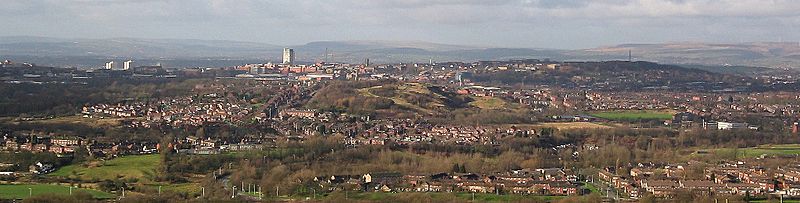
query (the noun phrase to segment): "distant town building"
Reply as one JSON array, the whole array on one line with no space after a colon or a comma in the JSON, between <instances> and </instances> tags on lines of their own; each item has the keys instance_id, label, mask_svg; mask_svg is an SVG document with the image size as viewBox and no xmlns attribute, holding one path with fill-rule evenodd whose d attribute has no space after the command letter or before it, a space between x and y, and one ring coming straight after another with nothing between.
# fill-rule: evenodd
<instances>
[{"instance_id":1,"label":"distant town building","mask_svg":"<svg viewBox=\"0 0 800 203\"><path fill-rule=\"evenodd\" d=\"M52 139L51 142L53 145L64 146L70 146L79 145L81 144L81 140L77 139Z\"/></svg>"},{"instance_id":2,"label":"distant town building","mask_svg":"<svg viewBox=\"0 0 800 203\"><path fill-rule=\"evenodd\" d=\"M460 82L461 83L465 82L465 80L470 80L473 76L474 75L470 72L463 71L456 73L456 81Z\"/></svg>"},{"instance_id":3,"label":"distant town building","mask_svg":"<svg viewBox=\"0 0 800 203\"><path fill-rule=\"evenodd\" d=\"M755 126L751 126L747 123L741 123L721 122L705 122L704 125L704 129L726 130L737 129L753 129L757 128Z\"/></svg>"},{"instance_id":4,"label":"distant town building","mask_svg":"<svg viewBox=\"0 0 800 203\"><path fill-rule=\"evenodd\" d=\"M105 69L112 70L114 70L112 69L116 66L115 65L114 61L110 61L105 64Z\"/></svg>"},{"instance_id":5,"label":"distant town building","mask_svg":"<svg viewBox=\"0 0 800 203\"><path fill-rule=\"evenodd\" d=\"M299 117L312 118L316 116L317 114L316 110L303 110L291 109L287 109L289 110L284 110L279 113L280 116L293 117Z\"/></svg>"},{"instance_id":6,"label":"distant town building","mask_svg":"<svg viewBox=\"0 0 800 203\"><path fill-rule=\"evenodd\" d=\"M283 64L287 64L289 65L293 64L293 63L295 59L294 53L293 49L289 48L284 48L283 53Z\"/></svg>"},{"instance_id":7,"label":"distant town building","mask_svg":"<svg viewBox=\"0 0 800 203\"><path fill-rule=\"evenodd\" d=\"M128 60L124 62L123 66L123 70L131 70L133 68L134 64L135 63L131 60Z\"/></svg>"}]
</instances>

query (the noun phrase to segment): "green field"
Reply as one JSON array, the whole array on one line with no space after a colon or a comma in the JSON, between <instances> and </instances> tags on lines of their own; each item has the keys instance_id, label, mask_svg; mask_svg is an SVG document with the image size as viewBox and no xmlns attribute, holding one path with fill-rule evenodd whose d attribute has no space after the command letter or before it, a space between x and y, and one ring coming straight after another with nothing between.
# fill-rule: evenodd
<instances>
[{"instance_id":1,"label":"green field","mask_svg":"<svg viewBox=\"0 0 800 203\"><path fill-rule=\"evenodd\" d=\"M751 201L749 202L756 203L778 203L781 201L777 199L772 199L774 200L761 200ZM800 200L791 200L785 199L784 198L783 203L800 203Z\"/></svg>"},{"instance_id":2,"label":"green field","mask_svg":"<svg viewBox=\"0 0 800 203\"><path fill-rule=\"evenodd\" d=\"M590 115L596 117L610 120L623 121L648 120L666 120L672 118L672 113L668 112L656 111L604 111L602 112L596 112L590 113Z\"/></svg>"},{"instance_id":3,"label":"green field","mask_svg":"<svg viewBox=\"0 0 800 203\"><path fill-rule=\"evenodd\" d=\"M469 104L476 107L483 109L502 109L506 106L506 102L503 100L498 98L492 97L471 97L474 101L470 102Z\"/></svg>"},{"instance_id":4,"label":"green field","mask_svg":"<svg viewBox=\"0 0 800 203\"><path fill-rule=\"evenodd\" d=\"M178 183L174 184L149 184L145 186L155 191L157 191L159 186L161 186L162 191L170 191L179 193L183 193L195 196L198 196L202 194L202 190L201 186L197 183Z\"/></svg>"},{"instance_id":5,"label":"green field","mask_svg":"<svg viewBox=\"0 0 800 203\"><path fill-rule=\"evenodd\" d=\"M428 89L429 87L423 84L417 83L406 83L398 85L376 86L366 88L358 89L359 94L368 97L375 97L389 99L393 101L397 105L411 109L420 112L429 114L434 113L437 108L447 106L444 102L445 97ZM393 91L393 96L381 96L374 93L371 91L379 90L385 88L395 88ZM422 103L413 103L405 99L410 96L416 96L426 98L427 101Z\"/></svg>"},{"instance_id":6,"label":"green field","mask_svg":"<svg viewBox=\"0 0 800 203\"><path fill-rule=\"evenodd\" d=\"M53 185L39 184L27 184L23 185L0 185L0 199L22 199L30 197L29 196L31 192L33 196L44 194L48 194L69 195L70 190L68 186ZM86 192L90 194L95 198L101 199L105 199L114 198L115 195L108 193L100 191L88 189L80 189L74 188L73 192L79 191Z\"/></svg>"},{"instance_id":7,"label":"green field","mask_svg":"<svg viewBox=\"0 0 800 203\"><path fill-rule=\"evenodd\" d=\"M119 118L102 118L104 119L96 118L84 118L80 116L65 116L63 117L58 117L50 119L29 121L19 121L13 122L18 124L21 123L39 124L46 125L84 125L96 128L111 127L118 126L123 119Z\"/></svg>"},{"instance_id":8,"label":"green field","mask_svg":"<svg viewBox=\"0 0 800 203\"><path fill-rule=\"evenodd\" d=\"M735 150L736 155L736 157L743 158L752 158L759 157L763 155L768 156L796 156L800 155L800 144L785 144L781 145L761 145L756 147L746 148L741 148L737 149L727 148L718 149L714 150L715 153L722 154L729 154L733 155Z\"/></svg>"},{"instance_id":9,"label":"green field","mask_svg":"<svg viewBox=\"0 0 800 203\"><path fill-rule=\"evenodd\" d=\"M593 193L601 194L601 192L599 188L595 185L593 183L585 182L584 184L584 188L590 190L592 194Z\"/></svg>"},{"instance_id":10,"label":"green field","mask_svg":"<svg viewBox=\"0 0 800 203\"><path fill-rule=\"evenodd\" d=\"M98 161L86 164L90 166L78 164L69 165L61 168L50 175L53 176L76 178L84 180L98 180L124 178L136 178L140 180L147 180L152 179L153 174L160 162L160 156L157 154L152 154L150 155L144 155L126 156L120 157L106 161Z\"/></svg>"},{"instance_id":11,"label":"green field","mask_svg":"<svg viewBox=\"0 0 800 203\"><path fill-rule=\"evenodd\" d=\"M449 201L455 199L462 201L471 201L473 198L473 194L464 192L456 193L419 193L407 192L395 193L373 192L365 192L363 193L358 193L347 195L351 199L357 200L380 201L389 201L395 198L402 198L410 196L427 197L435 202L444 201ZM550 201L559 200L564 198L567 196L547 196L525 195L501 195L481 193L475 193L474 196L475 201L482 202L514 202L526 200L533 200Z\"/></svg>"}]
</instances>

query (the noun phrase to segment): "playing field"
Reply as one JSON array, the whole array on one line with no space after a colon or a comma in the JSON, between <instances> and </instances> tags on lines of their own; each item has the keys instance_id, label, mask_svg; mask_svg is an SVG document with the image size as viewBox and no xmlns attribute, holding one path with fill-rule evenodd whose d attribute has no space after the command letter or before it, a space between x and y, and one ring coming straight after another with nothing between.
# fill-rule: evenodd
<instances>
[{"instance_id":1,"label":"playing field","mask_svg":"<svg viewBox=\"0 0 800 203\"><path fill-rule=\"evenodd\" d=\"M584 122L546 122L548 123L528 124L515 124L501 125L504 127L509 127L513 126L524 129L531 128L554 128L559 130L582 129L604 129L613 128L613 126L597 124L598 123Z\"/></svg>"},{"instance_id":2,"label":"playing field","mask_svg":"<svg viewBox=\"0 0 800 203\"><path fill-rule=\"evenodd\" d=\"M68 186L53 185L41 184L25 184L23 185L0 185L0 199L21 199L28 198L31 194L34 196L44 194L51 194L68 195L70 194L70 190ZM108 193L96 190L86 189L81 189L73 188L73 192L79 191L86 192L90 194L95 198L101 199L105 199L114 198L115 195Z\"/></svg>"},{"instance_id":3,"label":"playing field","mask_svg":"<svg viewBox=\"0 0 800 203\"><path fill-rule=\"evenodd\" d=\"M761 200L749 201L752 203L764 203L781 202L778 200L774 199L772 200ZM783 203L800 203L800 200L793 200L785 199L784 198Z\"/></svg>"},{"instance_id":4,"label":"playing field","mask_svg":"<svg viewBox=\"0 0 800 203\"><path fill-rule=\"evenodd\" d=\"M136 178L140 180L147 180L151 179L155 170L159 165L160 157L158 154L152 154L150 155L144 155L126 156L120 157L106 161L98 161L86 164L87 166L80 164L69 165L61 168L50 175L57 176L77 178L85 180L90 180L94 179L98 180L124 178Z\"/></svg>"},{"instance_id":5,"label":"playing field","mask_svg":"<svg viewBox=\"0 0 800 203\"><path fill-rule=\"evenodd\" d=\"M500 195L481 193L471 194L473 193L409 193L405 192L395 193L371 192L373 193L360 193L350 194L349 197L356 200L381 201L385 201L402 196L415 195L428 197L435 202L438 201L446 201L455 199L457 201L470 201L474 198L475 201L482 202L514 202L526 200L551 201L559 200L564 198L567 196L548 196L526 195Z\"/></svg>"},{"instance_id":6,"label":"playing field","mask_svg":"<svg viewBox=\"0 0 800 203\"><path fill-rule=\"evenodd\" d=\"M611 120L624 121L647 120L666 120L672 118L672 113L664 111L606 111L601 112L596 112L589 114L595 117Z\"/></svg>"},{"instance_id":7,"label":"playing field","mask_svg":"<svg viewBox=\"0 0 800 203\"><path fill-rule=\"evenodd\" d=\"M161 184L158 183L154 184L149 184L144 186L147 187L153 190L157 191L160 184L162 187L161 190L165 191L169 191L181 193L185 193L190 195L194 195L198 196L202 194L202 189L199 183L186 183L166 184Z\"/></svg>"},{"instance_id":8,"label":"playing field","mask_svg":"<svg viewBox=\"0 0 800 203\"><path fill-rule=\"evenodd\" d=\"M746 148L740 148L735 150L736 153L736 157L743 158L753 158L762 156L800 156L800 145L796 144L785 144L781 145L761 145L756 147ZM722 149L716 149L714 153L727 153L733 155L735 149L729 148L724 148Z\"/></svg>"},{"instance_id":9,"label":"playing field","mask_svg":"<svg viewBox=\"0 0 800 203\"><path fill-rule=\"evenodd\" d=\"M104 119L96 118L84 118L81 116L66 116L64 117L58 117L50 119L29 121L21 121L26 123L47 124L69 124L84 125L97 128L106 127L112 127L119 126L121 121L125 119L119 118L102 118Z\"/></svg>"},{"instance_id":10,"label":"playing field","mask_svg":"<svg viewBox=\"0 0 800 203\"><path fill-rule=\"evenodd\" d=\"M757 147L740 149L739 152L739 156L748 157L757 157L762 155L769 156L795 156L800 155L800 145L794 144L789 144L785 145L761 145Z\"/></svg>"}]
</instances>

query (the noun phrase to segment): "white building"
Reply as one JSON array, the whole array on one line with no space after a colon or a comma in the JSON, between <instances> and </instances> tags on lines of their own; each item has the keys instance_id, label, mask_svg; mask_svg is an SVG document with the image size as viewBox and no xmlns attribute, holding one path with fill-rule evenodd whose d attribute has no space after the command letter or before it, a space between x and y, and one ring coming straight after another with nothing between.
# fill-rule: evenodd
<instances>
[{"instance_id":1,"label":"white building","mask_svg":"<svg viewBox=\"0 0 800 203\"><path fill-rule=\"evenodd\" d=\"M293 49L289 48L284 48L283 53L283 64L289 64L289 65L293 64L293 63L295 59L294 53Z\"/></svg>"},{"instance_id":2,"label":"white building","mask_svg":"<svg viewBox=\"0 0 800 203\"><path fill-rule=\"evenodd\" d=\"M746 123L739 123L721 122L717 122L717 128L720 130L739 129L744 129L748 128L749 125Z\"/></svg>"},{"instance_id":3,"label":"white building","mask_svg":"<svg viewBox=\"0 0 800 203\"><path fill-rule=\"evenodd\" d=\"M128 60L123 63L123 70L131 70L134 66L134 62L132 60Z\"/></svg>"},{"instance_id":4,"label":"white building","mask_svg":"<svg viewBox=\"0 0 800 203\"><path fill-rule=\"evenodd\" d=\"M105 69L112 70L114 69L115 65L114 61L110 61L105 64Z\"/></svg>"},{"instance_id":5,"label":"white building","mask_svg":"<svg viewBox=\"0 0 800 203\"><path fill-rule=\"evenodd\" d=\"M706 129L723 130L740 129L744 129L753 128L747 123L741 123L721 122L704 122L704 128Z\"/></svg>"}]
</instances>

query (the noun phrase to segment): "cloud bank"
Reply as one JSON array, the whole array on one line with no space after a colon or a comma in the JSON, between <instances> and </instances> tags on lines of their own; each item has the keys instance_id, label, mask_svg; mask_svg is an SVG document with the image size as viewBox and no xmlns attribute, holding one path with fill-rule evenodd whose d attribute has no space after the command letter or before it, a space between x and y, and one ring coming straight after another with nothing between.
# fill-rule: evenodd
<instances>
[{"instance_id":1,"label":"cloud bank","mask_svg":"<svg viewBox=\"0 0 800 203\"><path fill-rule=\"evenodd\" d=\"M581 48L624 43L649 43L683 41L724 42L765 41L797 41L800 21L800 1L784 0L5 0L0 7L0 14L4 27L0 31L0 35L27 35L82 38L102 38L125 37L217 39L252 41L289 45L321 40L413 40L460 44L517 47Z\"/></svg>"}]
</instances>

